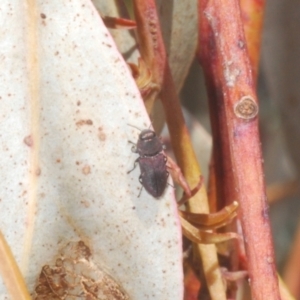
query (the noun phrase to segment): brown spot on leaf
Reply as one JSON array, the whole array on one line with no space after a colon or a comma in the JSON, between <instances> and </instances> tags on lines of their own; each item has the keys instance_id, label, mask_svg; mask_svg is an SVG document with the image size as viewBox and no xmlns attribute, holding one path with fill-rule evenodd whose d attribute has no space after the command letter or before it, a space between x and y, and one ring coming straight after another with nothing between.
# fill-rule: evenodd
<instances>
[{"instance_id":1,"label":"brown spot on leaf","mask_svg":"<svg viewBox=\"0 0 300 300\"><path fill-rule=\"evenodd\" d=\"M43 13L40 14L40 15L42 19L46 19L46 15Z\"/></svg>"},{"instance_id":2,"label":"brown spot on leaf","mask_svg":"<svg viewBox=\"0 0 300 300\"><path fill-rule=\"evenodd\" d=\"M76 123L77 126L90 125L88 126L93 125L93 121L89 119L87 120L81 120L77 122Z\"/></svg>"},{"instance_id":3,"label":"brown spot on leaf","mask_svg":"<svg viewBox=\"0 0 300 300\"><path fill-rule=\"evenodd\" d=\"M83 199L83 200L80 201L82 205L83 203L84 207L88 208L89 206L90 208L90 204L89 201Z\"/></svg>"},{"instance_id":4,"label":"brown spot on leaf","mask_svg":"<svg viewBox=\"0 0 300 300\"><path fill-rule=\"evenodd\" d=\"M33 145L33 139L31 135L27 136L26 136L23 141L24 141L24 142L28 147L32 147Z\"/></svg>"},{"instance_id":5,"label":"brown spot on leaf","mask_svg":"<svg viewBox=\"0 0 300 300\"><path fill-rule=\"evenodd\" d=\"M103 133L99 133L98 136L101 141L105 141L106 139L106 135L102 132Z\"/></svg>"},{"instance_id":6,"label":"brown spot on leaf","mask_svg":"<svg viewBox=\"0 0 300 300\"><path fill-rule=\"evenodd\" d=\"M39 176L41 175L41 169L39 168L37 168L35 172L36 175Z\"/></svg>"},{"instance_id":7,"label":"brown spot on leaf","mask_svg":"<svg viewBox=\"0 0 300 300\"><path fill-rule=\"evenodd\" d=\"M85 175L87 175L91 173L91 169L89 165L85 165L82 169L82 173Z\"/></svg>"},{"instance_id":8,"label":"brown spot on leaf","mask_svg":"<svg viewBox=\"0 0 300 300\"><path fill-rule=\"evenodd\" d=\"M105 141L106 139L106 135L103 131L102 127L99 127L98 130L98 136L101 141Z\"/></svg>"}]
</instances>

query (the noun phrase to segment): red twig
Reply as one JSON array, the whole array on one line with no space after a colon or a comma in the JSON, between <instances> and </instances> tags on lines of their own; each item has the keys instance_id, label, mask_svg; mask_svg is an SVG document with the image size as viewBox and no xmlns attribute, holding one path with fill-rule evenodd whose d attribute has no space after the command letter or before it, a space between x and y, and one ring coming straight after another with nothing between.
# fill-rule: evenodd
<instances>
[{"instance_id":1,"label":"red twig","mask_svg":"<svg viewBox=\"0 0 300 300\"><path fill-rule=\"evenodd\" d=\"M287 286L291 292L296 298L297 299L299 299L300 295L300 262L299 258L300 244L300 225L299 223L298 227L294 242L291 249L290 254L288 258L288 261L285 267L283 278Z\"/></svg>"},{"instance_id":2,"label":"red twig","mask_svg":"<svg viewBox=\"0 0 300 300\"><path fill-rule=\"evenodd\" d=\"M259 300L280 299L278 285L278 281L274 264L274 258L263 174L257 115L258 111L258 106L251 74L251 68L244 36L239 4L237 0L228 1L222 0L200 0L199 10L200 22L200 43L199 58L204 69L210 104L213 131L215 146L215 153L221 153L222 161L216 157L215 163L223 163L223 183L229 192L225 194L235 198L240 204L240 212L245 241L246 252L248 257L248 268L253 299Z\"/></svg>"},{"instance_id":3,"label":"red twig","mask_svg":"<svg viewBox=\"0 0 300 300\"><path fill-rule=\"evenodd\" d=\"M169 65L167 60L161 32L156 11L155 0L134 0L134 7L141 54L147 66L151 69L153 83L159 87L156 91L156 96L160 93L166 119L170 134L172 145L176 160L184 175L189 185L193 187L198 184L201 173L191 142L187 127L184 121L183 115ZM221 273L218 262L216 247L212 244L209 245L195 244L194 249L195 256L201 257L203 270L210 295L212 300L221 300L226 299L226 295ZM209 213L209 210L206 191L203 185L197 194L189 200L189 211L196 213ZM156 98L154 93L150 99L145 104L149 112L153 102Z\"/></svg>"},{"instance_id":4,"label":"red twig","mask_svg":"<svg viewBox=\"0 0 300 300\"><path fill-rule=\"evenodd\" d=\"M152 76L152 86L155 86L147 97L147 99L144 99L148 113L151 112L154 102L157 99L162 87L164 73L167 58L157 14L155 1L151 0L144 1L136 0L133 3L134 12L137 25L137 36L141 55L144 62L151 72Z\"/></svg>"},{"instance_id":5,"label":"red twig","mask_svg":"<svg viewBox=\"0 0 300 300\"><path fill-rule=\"evenodd\" d=\"M262 30L265 1L266 0L240 0L240 4L242 13L242 18L244 26L245 36L249 55L253 73L253 78L255 82L257 78L260 53L261 36Z\"/></svg>"}]
</instances>

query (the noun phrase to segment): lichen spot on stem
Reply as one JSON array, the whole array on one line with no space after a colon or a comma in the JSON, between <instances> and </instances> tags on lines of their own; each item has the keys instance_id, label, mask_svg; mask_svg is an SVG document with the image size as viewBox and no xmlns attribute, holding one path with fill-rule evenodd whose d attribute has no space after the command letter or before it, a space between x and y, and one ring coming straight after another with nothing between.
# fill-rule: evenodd
<instances>
[{"instance_id":1,"label":"lichen spot on stem","mask_svg":"<svg viewBox=\"0 0 300 300\"><path fill-rule=\"evenodd\" d=\"M257 116L258 112L258 105L251 96L243 96L234 106L234 112L237 117L240 118L247 120L250 120Z\"/></svg>"}]
</instances>

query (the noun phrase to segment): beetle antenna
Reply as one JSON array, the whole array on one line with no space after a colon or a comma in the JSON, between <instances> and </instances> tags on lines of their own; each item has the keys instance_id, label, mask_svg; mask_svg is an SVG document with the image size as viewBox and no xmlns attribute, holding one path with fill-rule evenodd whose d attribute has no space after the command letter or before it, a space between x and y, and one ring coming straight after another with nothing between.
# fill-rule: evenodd
<instances>
[{"instance_id":1,"label":"beetle antenna","mask_svg":"<svg viewBox=\"0 0 300 300\"><path fill-rule=\"evenodd\" d=\"M142 192L143 188L143 187L142 185L138 196L138 198L139 198Z\"/></svg>"},{"instance_id":2,"label":"beetle antenna","mask_svg":"<svg viewBox=\"0 0 300 300\"><path fill-rule=\"evenodd\" d=\"M127 125L137 129L140 131L143 131L141 129L133 125L127 123Z\"/></svg>"},{"instance_id":3,"label":"beetle antenna","mask_svg":"<svg viewBox=\"0 0 300 300\"><path fill-rule=\"evenodd\" d=\"M148 129L152 128L150 127L153 126L154 117L151 115L149 117L150 119L150 123Z\"/></svg>"}]
</instances>

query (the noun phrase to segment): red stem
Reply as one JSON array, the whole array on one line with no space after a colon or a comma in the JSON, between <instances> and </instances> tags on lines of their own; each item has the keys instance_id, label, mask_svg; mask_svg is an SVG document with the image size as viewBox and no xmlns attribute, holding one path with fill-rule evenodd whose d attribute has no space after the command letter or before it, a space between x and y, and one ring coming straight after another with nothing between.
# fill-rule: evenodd
<instances>
[{"instance_id":1,"label":"red stem","mask_svg":"<svg viewBox=\"0 0 300 300\"><path fill-rule=\"evenodd\" d=\"M296 299L299 299L300 295L300 262L299 258L300 244L300 225L299 223L298 227L293 246L292 246L289 257L288 256L288 261L285 267L283 278L287 286L292 294L294 295Z\"/></svg>"},{"instance_id":2,"label":"red stem","mask_svg":"<svg viewBox=\"0 0 300 300\"><path fill-rule=\"evenodd\" d=\"M239 4L237 0L228 1L222 0L199 0L200 34L200 43L199 58L204 69L210 104L214 140L215 144L216 164L223 164L223 174L224 194L232 200L238 200L240 204L240 213L245 240L245 246L248 259L248 268L253 300L280 299L277 276L274 264L274 257L265 190L257 117L258 107L244 35ZM217 153L222 153L222 162L218 157Z\"/></svg>"},{"instance_id":3,"label":"red stem","mask_svg":"<svg viewBox=\"0 0 300 300\"><path fill-rule=\"evenodd\" d=\"M244 28L245 36L247 43L248 51L252 68L254 81L256 81L257 77L259 62L260 53L261 37L263 21L264 10L265 4L265 0L240 0L240 3Z\"/></svg>"},{"instance_id":4,"label":"red stem","mask_svg":"<svg viewBox=\"0 0 300 300\"><path fill-rule=\"evenodd\" d=\"M179 100L168 63L156 11L155 0L134 0L134 6L141 53L143 58L153 75L152 80L158 87L157 96L161 88L160 98L162 102L171 139L173 150L178 164L191 188L197 186L201 174L194 150L192 146L188 130L184 120ZM210 295L212 300L222 300L226 299L226 295L221 273L218 262L216 246L212 244L208 245L194 244L194 253L196 257L201 257L203 270ZM189 201L189 211L196 213L209 213L207 197L204 184L197 194L192 197ZM151 109L151 102L156 99L154 94L150 100L146 101L146 105L149 112Z\"/></svg>"}]
</instances>

